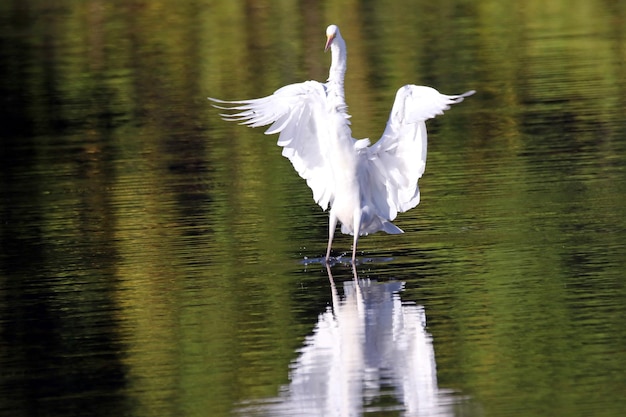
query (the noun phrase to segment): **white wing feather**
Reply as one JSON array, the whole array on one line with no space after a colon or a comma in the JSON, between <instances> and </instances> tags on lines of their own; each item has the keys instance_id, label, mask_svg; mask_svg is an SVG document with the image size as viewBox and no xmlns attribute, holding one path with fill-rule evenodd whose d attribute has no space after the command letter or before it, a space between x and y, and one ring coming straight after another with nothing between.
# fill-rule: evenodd
<instances>
[{"instance_id":1,"label":"white wing feather","mask_svg":"<svg viewBox=\"0 0 626 417\"><path fill-rule=\"evenodd\" d=\"M386 128L381 138L371 147L368 140L354 141L354 149L363 159L357 176L360 184L364 217L362 233L371 233L382 229L390 233L401 233L402 231L384 220L393 221L398 213L407 211L419 204L420 198L418 182L425 170L427 147L427 134L425 121L438 115L474 92L470 91L460 95L445 95L430 87L406 85L398 90ZM239 122L252 128L272 124L265 133L270 134L280 133L277 144L283 148L282 154L290 160L295 169L313 191L313 198L325 211L334 200L335 182L328 152L333 148L328 141L327 126L328 120L326 86L314 80L282 87L270 96L250 100L234 101L210 100L227 106L215 106L219 108L237 112L221 115L226 120Z\"/></svg>"},{"instance_id":2,"label":"white wing feather","mask_svg":"<svg viewBox=\"0 0 626 417\"><path fill-rule=\"evenodd\" d=\"M323 143L327 137L322 131L327 117L325 113L326 99L326 92L324 84L314 81L301 82L280 88L272 95L257 99L238 101L226 101L210 99L227 107L215 106L222 109L239 111L237 113L220 115L226 120L239 122L250 127L257 127L271 124L265 134L280 133L277 144L283 148L282 155L290 160L294 168L312 190L314 199L325 211L333 200L334 184L327 154L328 144Z\"/></svg>"},{"instance_id":3,"label":"white wing feather","mask_svg":"<svg viewBox=\"0 0 626 417\"><path fill-rule=\"evenodd\" d=\"M425 170L427 147L427 134L425 121L441 114L453 104L460 103L466 97L472 95L475 91L469 91L460 95L445 95L430 87L411 85L405 85L398 90L386 128L381 138L373 145L367 149L368 162L365 168L367 172L364 178L368 183L370 202L380 215L390 220L394 220L398 212L404 212L418 205L420 200L418 182Z\"/></svg>"}]
</instances>

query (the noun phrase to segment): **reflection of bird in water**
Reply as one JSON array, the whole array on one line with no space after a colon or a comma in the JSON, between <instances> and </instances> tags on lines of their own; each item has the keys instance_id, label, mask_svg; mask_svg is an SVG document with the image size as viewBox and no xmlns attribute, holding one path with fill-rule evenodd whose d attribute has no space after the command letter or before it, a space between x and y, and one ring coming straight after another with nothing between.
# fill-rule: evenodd
<instances>
[{"instance_id":1,"label":"reflection of bird in water","mask_svg":"<svg viewBox=\"0 0 626 417\"><path fill-rule=\"evenodd\" d=\"M358 236L381 231L393 234L404 232L392 223L398 212L404 212L418 205L420 198L418 182L425 169L427 142L425 121L438 115L474 92L470 91L460 95L443 95L431 87L406 85L398 90L387 125L381 138L371 147L369 139L353 140L344 95L344 76L346 69L346 45L337 26L331 24L327 29L326 49L331 48L332 58L329 77L326 83L310 81L288 85L263 98L238 101L211 100L231 107L217 107L237 112L223 116L225 120L241 121L245 125L256 127L272 124L265 134L280 133L278 144L283 147L282 155L289 159L300 176L306 180L313 193L314 200L326 211L330 204L328 245L326 255L328 262L337 220L341 223L341 232L353 235L352 263L355 261Z\"/></svg>"},{"instance_id":2,"label":"reflection of bird in water","mask_svg":"<svg viewBox=\"0 0 626 417\"><path fill-rule=\"evenodd\" d=\"M320 315L312 335L308 336L298 358L291 366L290 383L281 390L280 396L258 406L249 403L243 411L248 415L296 416L357 416L369 411L395 411L404 416L453 416L452 395L438 389L434 353L431 337L425 330L426 320L424 307L402 301L398 294L405 284L399 281L380 283L367 279L358 279L353 269L355 279L343 283L343 299L339 295L329 268L327 268L332 292L332 306Z\"/></svg>"}]
</instances>

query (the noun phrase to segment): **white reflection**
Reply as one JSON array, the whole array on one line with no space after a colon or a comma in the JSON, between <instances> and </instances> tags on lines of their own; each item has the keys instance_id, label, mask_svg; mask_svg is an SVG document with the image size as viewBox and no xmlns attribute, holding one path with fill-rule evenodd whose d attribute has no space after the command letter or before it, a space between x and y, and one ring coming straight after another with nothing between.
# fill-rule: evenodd
<instances>
[{"instance_id":1,"label":"white reflection","mask_svg":"<svg viewBox=\"0 0 626 417\"><path fill-rule=\"evenodd\" d=\"M435 358L431 337L425 330L426 320L424 307L411 303L403 303L398 294L403 288L404 282L379 283L368 279L358 279L354 270L354 281L343 282L344 297L340 298L329 267L327 268L332 292L332 306L321 314L312 335L307 337L298 359L292 364L289 384L282 389L279 397L266 402L260 407L250 406L242 410L246 413L279 416L357 416L367 412L396 410L402 416L453 416L452 396L440 391L437 386Z\"/></svg>"}]
</instances>

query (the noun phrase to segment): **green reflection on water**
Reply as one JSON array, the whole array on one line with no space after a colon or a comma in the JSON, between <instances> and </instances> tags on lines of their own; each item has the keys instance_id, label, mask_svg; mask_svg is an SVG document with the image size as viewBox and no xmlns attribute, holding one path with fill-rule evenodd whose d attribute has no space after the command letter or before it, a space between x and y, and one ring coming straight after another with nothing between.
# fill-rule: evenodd
<instances>
[{"instance_id":1,"label":"green reflection on water","mask_svg":"<svg viewBox=\"0 0 626 417\"><path fill-rule=\"evenodd\" d=\"M72 341L38 361L54 363L57 357L111 351L108 378L120 380L118 388L128 400L119 406L138 415L228 415L236 401L273 397L286 381L288 366L329 297L324 276L291 261L320 255L325 247L326 220L313 203L308 189L281 157L274 138L221 122L206 101L207 95L231 99L262 96L289 82L325 78L329 56L322 53L324 27L332 21L341 25L350 52L346 93L356 137L380 136L396 89L406 82L429 84L451 93L476 88L480 93L433 124L427 171L422 181L423 204L397 221L407 234L396 237L377 235L363 239L364 252L398 258L389 265L373 266L369 273L407 281L411 298L423 298L435 344L440 385L468 394L487 415L621 415L625 388L624 265L624 130L626 10L620 2L582 1L526 2L514 5L495 1L459 2L302 2L36 2L0 4L0 89L3 94L2 131L2 286L9 289L1 307L11 322L36 315L27 299L31 295L43 305L44 322L65 324L45 337ZM16 352L30 350L28 331L13 330L16 342L4 358L34 361ZM28 413L25 404L34 391L27 386L2 405ZM81 351L72 347L105 326L107 337ZM30 380L3 376L3 388ZM84 368L99 376L101 363ZM349 239L340 237L338 244L349 250ZM80 327L64 325L81 316Z\"/></svg>"}]
</instances>

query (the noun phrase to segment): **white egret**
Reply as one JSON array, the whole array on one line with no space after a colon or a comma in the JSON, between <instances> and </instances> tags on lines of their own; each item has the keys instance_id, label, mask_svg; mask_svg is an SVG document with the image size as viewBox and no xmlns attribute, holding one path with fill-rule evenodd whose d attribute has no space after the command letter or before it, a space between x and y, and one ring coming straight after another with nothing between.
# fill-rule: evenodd
<instances>
[{"instance_id":1,"label":"white egret","mask_svg":"<svg viewBox=\"0 0 626 417\"><path fill-rule=\"evenodd\" d=\"M405 85L398 90L384 133L376 143L371 146L369 139L356 140L352 137L344 94L344 77L346 70L346 45L337 25L329 25L326 31L327 38L325 50L331 49L331 64L327 83L309 81L288 85L263 98L237 101L210 99L218 104L214 106L232 112L221 115L224 120L233 121L252 127L271 125L265 134L279 133L278 145L283 147L282 154L290 160L294 168L312 190L314 200L325 211L330 206L326 262L329 261L334 233L339 220L342 233L353 235L352 262L355 262L358 237L382 230L392 235L404 232L392 223L399 212L404 212L418 205L420 200L418 181L425 169L427 146L427 135L425 121L438 115L475 92L471 91L458 95L445 95L430 87L411 85Z\"/></svg>"}]
</instances>

